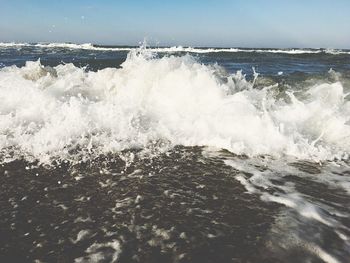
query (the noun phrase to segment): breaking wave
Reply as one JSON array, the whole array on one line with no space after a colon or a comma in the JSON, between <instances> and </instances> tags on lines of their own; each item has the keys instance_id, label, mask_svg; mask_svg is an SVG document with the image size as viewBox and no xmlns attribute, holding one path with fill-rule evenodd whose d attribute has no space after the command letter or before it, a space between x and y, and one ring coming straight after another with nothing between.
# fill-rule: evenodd
<instances>
[{"instance_id":1,"label":"breaking wave","mask_svg":"<svg viewBox=\"0 0 350 263\"><path fill-rule=\"evenodd\" d=\"M55 159L80 160L88 156L120 151L133 148L162 150L177 145L191 146L198 145L226 149L234 153L251 156L262 155L280 156L289 155L299 158L318 160L326 160L338 158L348 158L350 147L350 104L346 99L347 95L341 82L317 84L298 92L288 91L282 94L276 85L259 88L254 88L254 81L247 81L241 71L230 75L222 67L203 65L190 55L157 57L148 50L132 50L120 69L108 68L95 72L76 67L72 64L59 65L53 68L43 66L40 61L28 62L21 68L14 66L2 68L0 74L0 156L1 162L21 157L47 163Z\"/></svg>"}]
</instances>

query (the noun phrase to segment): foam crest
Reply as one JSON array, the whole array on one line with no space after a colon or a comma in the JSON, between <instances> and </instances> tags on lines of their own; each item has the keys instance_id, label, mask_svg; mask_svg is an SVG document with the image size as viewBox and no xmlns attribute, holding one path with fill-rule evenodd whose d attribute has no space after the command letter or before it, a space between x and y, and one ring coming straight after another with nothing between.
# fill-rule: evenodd
<instances>
[{"instance_id":1,"label":"foam crest","mask_svg":"<svg viewBox=\"0 0 350 263\"><path fill-rule=\"evenodd\" d=\"M192 146L203 145L226 149L232 152L251 156L265 154L276 156L288 155L319 160L338 158L346 158L350 148L349 103L345 101L343 87L340 82L330 84L326 83L311 87L298 99L292 92L284 99L276 99L278 91L276 86L255 89L252 82L247 81L240 71L230 76L220 67L202 65L189 55L180 57L172 56L158 58L148 50L135 50L130 52L126 61L122 64L120 69L109 68L94 72L88 72L71 64L61 65L54 68L42 66L40 62L28 62L23 68L7 67L0 70L0 145L2 161L21 156L38 159L43 162L48 162L55 158L80 160L92 154L100 154L120 151L131 148L160 149L178 145Z\"/></svg>"}]
</instances>

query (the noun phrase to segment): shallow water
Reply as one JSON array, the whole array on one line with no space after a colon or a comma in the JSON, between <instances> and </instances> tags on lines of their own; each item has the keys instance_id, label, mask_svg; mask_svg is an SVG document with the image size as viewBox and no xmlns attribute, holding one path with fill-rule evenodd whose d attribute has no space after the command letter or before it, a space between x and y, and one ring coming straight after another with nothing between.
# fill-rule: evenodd
<instances>
[{"instance_id":1,"label":"shallow water","mask_svg":"<svg viewBox=\"0 0 350 263\"><path fill-rule=\"evenodd\" d=\"M349 104L348 100L350 55L345 50L220 50L172 48L158 50L69 45L1 45L0 50L0 156L0 261L9 262L289 262L348 262L350 258L350 168L348 159L350 147Z\"/></svg>"},{"instance_id":2,"label":"shallow water","mask_svg":"<svg viewBox=\"0 0 350 263\"><path fill-rule=\"evenodd\" d=\"M34 168L24 161L15 161L1 167L1 252L3 260L31 261L98 262L295 262L345 262L349 259L350 210L348 205L349 197L347 181L348 168L339 175L338 167L326 163L324 178L318 164L295 161L285 166L290 170L283 173L278 169L280 161L236 156L227 152L214 152L198 147L176 147L170 151L153 158L138 158L134 152L125 152L123 156L134 156L132 163L115 156L105 156L91 162L71 166L67 164L51 168L38 167ZM271 162L270 168L265 165Z\"/></svg>"}]
</instances>

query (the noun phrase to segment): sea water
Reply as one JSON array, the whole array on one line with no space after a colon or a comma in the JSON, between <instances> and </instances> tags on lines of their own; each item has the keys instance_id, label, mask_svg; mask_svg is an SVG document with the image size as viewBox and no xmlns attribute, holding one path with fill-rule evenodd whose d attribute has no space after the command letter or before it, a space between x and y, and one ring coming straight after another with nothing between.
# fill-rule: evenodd
<instances>
[{"instance_id":1,"label":"sea water","mask_svg":"<svg viewBox=\"0 0 350 263\"><path fill-rule=\"evenodd\" d=\"M87 44L0 43L0 257L3 261L124 262L348 262L350 258L350 170L349 163L350 141L350 50L295 49L194 48L190 47L116 47Z\"/></svg>"}]
</instances>

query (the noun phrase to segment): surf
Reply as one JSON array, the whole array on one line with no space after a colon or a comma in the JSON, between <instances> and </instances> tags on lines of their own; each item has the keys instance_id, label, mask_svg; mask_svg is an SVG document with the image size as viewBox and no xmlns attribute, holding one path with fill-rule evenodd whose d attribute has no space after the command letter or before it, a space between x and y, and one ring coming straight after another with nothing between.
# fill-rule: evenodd
<instances>
[{"instance_id":1,"label":"surf","mask_svg":"<svg viewBox=\"0 0 350 263\"><path fill-rule=\"evenodd\" d=\"M207 146L249 156L269 155L278 157L289 156L318 161L340 159L347 159L350 148L350 127L348 123L350 114L350 107L345 89L341 81L328 82L312 85L301 91L292 88L284 92L279 91L278 84L256 88L254 80L248 80L241 71L231 74L218 65L205 65L189 54L178 56L169 55L160 57L150 50L143 48L130 51L125 62L118 68L108 68L95 72L69 64L62 64L55 67L43 66L40 61L32 62L28 61L24 67L11 66L0 69L0 149L2 162L19 158L38 161L45 163L56 159L79 160L95 155L120 152L126 149L156 149L160 151L176 145L191 146Z\"/></svg>"}]
</instances>

